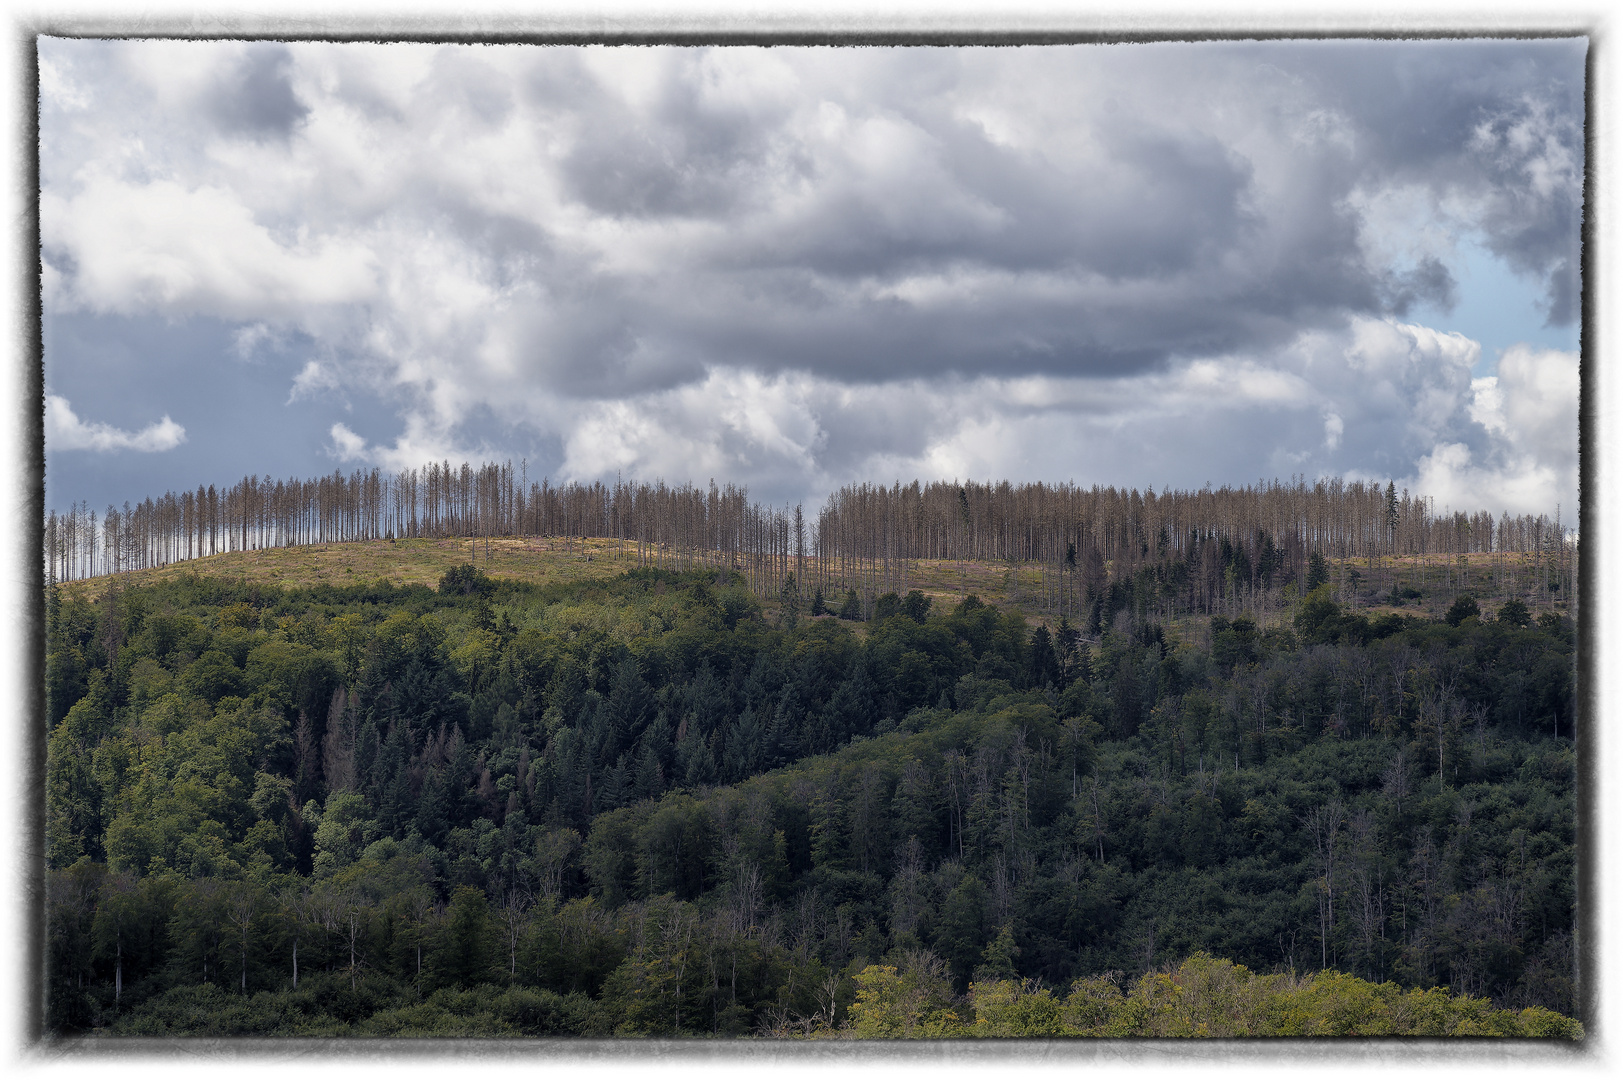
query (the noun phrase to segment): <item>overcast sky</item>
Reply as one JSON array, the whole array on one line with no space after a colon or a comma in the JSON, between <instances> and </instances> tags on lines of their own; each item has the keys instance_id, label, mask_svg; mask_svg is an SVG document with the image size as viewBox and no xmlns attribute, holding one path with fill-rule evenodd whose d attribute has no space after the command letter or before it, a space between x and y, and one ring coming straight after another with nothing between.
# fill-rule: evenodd
<instances>
[{"instance_id":1,"label":"overcast sky","mask_svg":"<svg viewBox=\"0 0 1623 1080\"><path fill-rule=\"evenodd\" d=\"M1213 43L980 49L596 48L45 40L39 47L48 506L105 505L255 473L281 477L439 460L527 459L530 476L742 482L760 499L815 503L842 482L966 478L1191 487L1305 474L1391 480L1453 508L1573 514L1577 493L1578 261L1583 169L1583 41Z\"/></svg>"}]
</instances>

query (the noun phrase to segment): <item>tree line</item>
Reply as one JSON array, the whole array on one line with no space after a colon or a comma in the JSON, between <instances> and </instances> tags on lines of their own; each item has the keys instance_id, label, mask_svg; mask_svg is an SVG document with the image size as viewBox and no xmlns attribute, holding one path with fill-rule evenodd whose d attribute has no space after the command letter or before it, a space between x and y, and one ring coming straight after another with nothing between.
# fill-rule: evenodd
<instances>
[{"instance_id":1,"label":"tree line","mask_svg":"<svg viewBox=\"0 0 1623 1080\"><path fill-rule=\"evenodd\" d=\"M1575 596L1578 571L1577 537L1555 516L1436 512L1431 499L1379 484L1333 478L1180 491L1034 483L854 484L835 491L817 514L754 503L743 488L639 482L553 484L529 479L525 465L440 463L392 474L375 469L303 480L248 476L228 487L203 486L96 513L83 503L46 516L43 555L49 577L62 581L168 564L226 551L387 538L536 536L612 539L640 565L676 570L704 566L739 570L757 597L777 598L788 580L797 605L854 592L863 618L871 615L879 595L908 593L918 560L1040 566L1039 602L1057 615L1081 613L1109 588L1167 560L1203 568L1204 593L1191 593L1183 610L1211 612L1215 593L1246 594L1255 608L1266 592L1294 582L1298 598L1308 592L1312 555L1338 560L1490 553L1536 564L1529 576L1561 583L1566 597Z\"/></svg>"}]
</instances>

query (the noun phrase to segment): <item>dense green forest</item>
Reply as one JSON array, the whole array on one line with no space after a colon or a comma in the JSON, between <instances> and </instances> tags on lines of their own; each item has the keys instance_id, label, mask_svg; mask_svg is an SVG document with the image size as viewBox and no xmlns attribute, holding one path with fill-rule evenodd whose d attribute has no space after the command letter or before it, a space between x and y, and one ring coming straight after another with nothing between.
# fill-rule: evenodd
<instances>
[{"instance_id":1,"label":"dense green forest","mask_svg":"<svg viewBox=\"0 0 1623 1080\"><path fill-rule=\"evenodd\" d=\"M1574 630L1567 615L1459 597L1442 620L1345 608L1318 555L1305 594L1275 626L1221 615L1169 619L1108 589L1077 619L1040 622L971 597L811 595L786 580L776 604L727 568L636 570L602 581L540 587L457 567L437 587L374 585L286 589L208 576L70 592L47 593L47 1021L52 1030L127 1033L880 1035L1441 1033L1575 1035L1574 1014Z\"/></svg>"}]
</instances>

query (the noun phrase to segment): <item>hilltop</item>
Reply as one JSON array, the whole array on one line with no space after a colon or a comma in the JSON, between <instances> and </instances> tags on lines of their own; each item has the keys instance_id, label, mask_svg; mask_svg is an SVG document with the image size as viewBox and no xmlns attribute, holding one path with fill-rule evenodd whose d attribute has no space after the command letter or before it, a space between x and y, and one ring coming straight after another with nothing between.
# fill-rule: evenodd
<instances>
[{"instance_id":1,"label":"hilltop","mask_svg":"<svg viewBox=\"0 0 1623 1080\"><path fill-rule=\"evenodd\" d=\"M276 588L304 588L386 582L393 586L434 586L452 566L473 565L494 579L540 586L607 579L648 563L628 542L612 538L504 537L472 539L374 539L225 552L170 564L119 572L119 587L128 588L205 576ZM1533 610L1571 614L1569 599L1559 589L1537 588L1540 562L1535 553L1468 553L1325 559L1326 574L1341 601L1372 616L1394 614L1439 618L1459 594L1476 596L1496 607L1514 594ZM1051 570L1040 562L911 559L900 561L896 579L939 603L955 604L970 593L998 609L1017 611L1052 628L1060 621L1052 604L1045 602L1044 575ZM62 594L96 602L108 586L108 575L59 583ZM1250 613L1264 624L1289 618L1290 595L1279 595ZM1164 621L1187 625L1208 621L1173 614ZM763 597L767 611L777 610L779 597Z\"/></svg>"}]
</instances>

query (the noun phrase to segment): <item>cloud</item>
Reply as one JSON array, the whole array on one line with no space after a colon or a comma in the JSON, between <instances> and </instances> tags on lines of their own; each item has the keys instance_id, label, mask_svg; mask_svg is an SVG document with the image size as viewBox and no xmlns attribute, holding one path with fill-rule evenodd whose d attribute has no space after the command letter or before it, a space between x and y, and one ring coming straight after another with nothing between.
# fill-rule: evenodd
<instances>
[{"instance_id":1,"label":"cloud","mask_svg":"<svg viewBox=\"0 0 1623 1080\"><path fill-rule=\"evenodd\" d=\"M1339 447L1340 441L1345 428L1342 418L1334 412L1327 412L1324 419L1325 445L1326 450L1334 451Z\"/></svg>"},{"instance_id":2,"label":"cloud","mask_svg":"<svg viewBox=\"0 0 1623 1080\"><path fill-rule=\"evenodd\" d=\"M1415 310L1456 301L1456 247L1468 234L1539 284L1552 320L1570 317L1582 172L1582 41L1224 43L1006 49L633 49L49 41L42 42L42 269L48 310L216 318L245 326L236 348L246 356L273 339L312 344L287 373L286 400L360 408L375 442L333 426L329 454L399 466L443 455L530 452L564 475L714 475L785 495L834 479L956 468L1106 479L1156 466L1199 482L1322 469L1410 477L1445 446L1463 446L1477 467L1520 468L1469 413L1474 342L1403 321Z\"/></svg>"},{"instance_id":3,"label":"cloud","mask_svg":"<svg viewBox=\"0 0 1623 1080\"><path fill-rule=\"evenodd\" d=\"M238 328L232 335L233 352L242 360L251 360L262 345L276 342L278 335L262 322Z\"/></svg>"},{"instance_id":4,"label":"cloud","mask_svg":"<svg viewBox=\"0 0 1623 1080\"><path fill-rule=\"evenodd\" d=\"M1456 42L1441 50L1384 50L1378 42L1323 42L1303 50L1315 63L1298 69L1315 93L1360 119L1360 171L1349 194L1349 205L1362 209L1397 194L1421 212L1398 224L1403 233L1382 239L1388 245L1443 240L1445 253L1451 233L1478 232L1487 248L1542 287L1549 325L1569 325L1578 319L1579 237L1583 195L1584 62L1587 40L1551 41L1535 55L1508 40Z\"/></svg>"},{"instance_id":5,"label":"cloud","mask_svg":"<svg viewBox=\"0 0 1623 1080\"><path fill-rule=\"evenodd\" d=\"M1477 344L1461 336L1388 320L1361 320L1336 333L1310 333L1260 358L1209 358L1175 364L1160 373L1104 379L1050 375L901 380L860 388L798 372L767 377L744 369L712 369L700 383L593 405L564 426L563 478L587 480L621 473L702 482L709 476L744 482L769 499L818 502L823 492L846 482L977 477L1188 487L1302 473L1388 480L1434 495L1439 507L1547 512L1576 491L1576 356L1510 349L1494 378L1472 381ZM1519 404L1500 414L1490 387L1509 387ZM1267 451L1259 456L1255 432L1267 432Z\"/></svg>"},{"instance_id":6,"label":"cloud","mask_svg":"<svg viewBox=\"0 0 1623 1080\"><path fill-rule=\"evenodd\" d=\"M1581 103L1552 101L1544 95L1530 92L1510 106L1485 117L1473 130L1470 149L1477 161L1487 164L1489 173L1502 180L1480 196L1483 206L1480 213L1493 250L1507 258L1516 269L1548 278L1546 305L1549 324L1569 324L1578 318L1579 229L1583 172L1582 132L1583 114Z\"/></svg>"},{"instance_id":7,"label":"cloud","mask_svg":"<svg viewBox=\"0 0 1623 1080\"><path fill-rule=\"evenodd\" d=\"M46 399L45 425L46 445L51 451L86 450L109 452L132 450L142 452L159 452L171 450L186 441L186 430L167 416L134 434L104 423L83 421L73 412L69 399L50 393Z\"/></svg>"},{"instance_id":8,"label":"cloud","mask_svg":"<svg viewBox=\"0 0 1623 1080\"><path fill-rule=\"evenodd\" d=\"M287 147L212 145L208 129L171 133L162 154L142 143L111 177L87 171L46 202L47 258L96 310L143 305L245 318L297 318L300 304L371 304L341 345L381 361L378 377L411 383L422 359L405 353L410 341L551 353L562 366L624 368L628 354L653 358L616 373L640 387L700 371L692 359L858 377L874 372L1033 370L1107 374L1155 367L1173 357L1278 345L1302 326L1448 299L1452 278L1434 254L1400 267L1366 265L1352 194L1372 199L1397 177L1443 198L1474 198L1518 252L1533 241L1502 210L1518 197L1546 217L1575 191L1569 119L1523 94L1550 66L1536 46L1483 52L1424 43L1361 55L1451 88L1471 59L1505 75L1504 88L1472 83L1477 112L1453 116L1418 143L1385 97L1359 110L1370 76L1337 66L1311 79L1327 50L1285 45L989 50L434 49L307 45L249 52L178 78L200 108L215 108L222 84L265 85ZM173 96L144 61L121 122L148 129L140 91ZM140 46L83 43L108 57L114 85ZM1511 190L1458 181L1461 158L1480 163ZM468 325L456 295L480 297L479 325ZM205 42L163 55L211 55Z\"/></svg>"},{"instance_id":9,"label":"cloud","mask_svg":"<svg viewBox=\"0 0 1623 1080\"><path fill-rule=\"evenodd\" d=\"M57 107L68 110L84 109L89 103L89 95L64 73L60 66L43 57L39 60L39 79L41 96Z\"/></svg>"},{"instance_id":10,"label":"cloud","mask_svg":"<svg viewBox=\"0 0 1623 1080\"><path fill-rule=\"evenodd\" d=\"M1507 350L1498 362L1496 378L1501 395L1499 412L1504 418L1504 432L1517 447L1566 468L1575 468L1577 463L1577 411L1579 396L1579 357L1577 353L1517 345Z\"/></svg>"},{"instance_id":11,"label":"cloud","mask_svg":"<svg viewBox=\"0 0 1623 1080\"><path fill-rule=\"evenodd\" d=\"M188 187L168 179L136 184L108 176L96 176L69 198L50 191L41 194L41 228L47 260L55 252L66 253L73 268L71 287L58 289L59 308L134 314L155 311L175 316L202 314L234 319L285 319L312 305L351 304L367 299L374 290L373 254L348 240L311 243L277 238L227 189L211 185Z\"/></svg>"},{"instance_id":12,"label":"cloud","mask_svg":"<svg viewBox=\"0 0 1623 1080\"><path fill-rule=\"evenodd\" d=\"M256 138L273 137L286 138L311 110L297 100L288 77L293 59L287 46L271 43L253 43L246 46L242 60L219 73L211 98L213 116L224 132L243 133Z\"/></svg>"},{"instance_id":13,"label":"cloud","mask_svg":"<svg viewBox=\"0 0 1623 1080\"><path fill-rule=\"evenodd\" d=\"M1522 512L1533 510L1554 514L1555 502L1560 502L1569 521L1577 521L1578 453L1579 358L1577 353L1516 345L1504 352L1495 375L1473 380L1468 413L1491 437L1474 447L1463 443L1443 443L1418 463L1416 485L1433 496L1440 507L1503 507Z\"/></svg>"},{"instance_id":14,"label":"cloud","mask_svg":"<svg viewBox=\"0 0 1623 1080\"><path fill-rule=\"evenodd\" d=\"M1386 281L1384 301L1386 308L1399 317L1407 316L1411 308L1419 304L1428 304L1445 312L1452 311L1457 302L1456 282L1450 270L1434 255L1424 255L1413 269L1403 272L1391 271Z\"/></svg>"},{"instance_id":15,"label":"cloud","mask_svg":"<svg viewBox=\"0 0 1623 1080\"><path fill-rule=\"evenodd\" d=\"M334 372L316 360L308 360L293 380L292 387L286 405L301 399L312 397L325 390L336 389L340 384Z\"/></svg>"},{"instance_id":16,"label":"cloud","mask_svg":"<svg viewBox=\"0 0 1623 1080\"><path fill-rule=\"evenodd\" d=\"M330 430L332 441L331 453L339 460L346 463L361 460L370 460L366 439L351 430L342 422L333 424Z\"/></svg>"}]
</instances>

